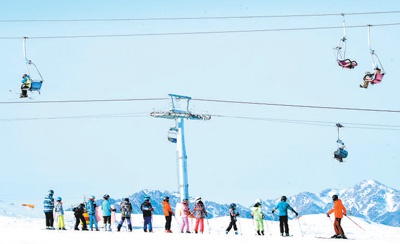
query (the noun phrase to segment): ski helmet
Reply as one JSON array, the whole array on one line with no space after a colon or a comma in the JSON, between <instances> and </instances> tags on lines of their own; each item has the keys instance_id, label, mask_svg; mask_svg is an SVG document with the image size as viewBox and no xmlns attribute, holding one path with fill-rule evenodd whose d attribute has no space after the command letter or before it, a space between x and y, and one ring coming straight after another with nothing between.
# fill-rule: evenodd
<instances>
[{"instance_id":1,"label":"ski helmet","mask_svg":"<svg viewBox=\"0 0 400 244\"><path fill-rule=\"evenodd\" d=\"M232 208L236 208L237 205L235 203L231 203L230 206Z\"/></svg>"},{"instance_id":2,"label":"ski helmet","mask_svg":"<svg viewBox=\"0 0 400 244\"><path fill-rule=\"evenodd\" d=\"M129 198L127 198L123 199L127 202L129 202Z\"/></svg>"},{"instance_id":3,"label":"ski helmet","mask_svg":"<svg viewBox=\"0 0 400 244\"><path fill-rule=\"evenodd\" d=\"M196 197L195 200L196 202L201 200L201 197Z\"/></svg>"},{"instance_id":4,"label":"ski helmet","mask_svg":"<svg viewBox=\"0 0 400 244\"><path fill-rule=\"evenodd\" d=\"M91 195L93 196L89 197L89 199L94 200L95 198L95 196Z\"/></svg>"},{"instance_id":5,"label":"ski helmet","mask_svg":"<svg viewBox=\"0 0 400 244\"><path fill-rule=\"evenodd\" d=\"M53 190L49 190L49 195L53 195L54 193L54 191Z\"/></svg>"},{"instance_id":6,"label":"ski helmet","mask_svg":"<svg viewBox=\"0 0 400 244\"><path fill-rule=\"evenodd\" d=\"M281 199L281 201L286 202L287 198L286 196L282 196Z\"/></svg>"},{"instance_id":7,"label":"ski helmet","mask_svg":"<svg viewBox=\"0 0 400 244\"><path fill-rule=\"evenodd\" d=\"M165 201L169 201L169 197L167 196L165 197L164 198Z\"/></svg>"},{"instance_id":8,"label":"ski helmet","mask_svg":"<svg viewBox=\"0 0 400 244\"><path fill-rule=\"evenodd\" d=\"M332 200L334 201L338 200L338 196L336 194L332 196Z\"/></svg>"},{"instance_id":9,"label":"ski helmet","mask_svg":"<svg viewBox=\"0 0 400 244\"><path fill-rule=\"evenodd\" d=\"M57 201L62 201L62 198L61 197L57 197Z\"/></svg>"},{"instance_id":10,"label":"ski helmet","mask_svg":"<svg viewBox=\"0 0 400 244\"><path fill-rule=\"evenodd\" d=\"M102 197L107 200L110 196L107 194L106 194Z\"/></svg>"},{"instance_id":11,"label":"ski helmet","mask_svg":"<svg viewBox=\"0 0 400 244\"><path fill-rule=\"evenodd\" d=\"M23 78L27 77L27 74L25 74L21 77Z\"/></svg>"},{"instance_id":12,"label":"ski helmet","mask_svg":"<svg viewBox=\"0 0 400 244\"><path fill-rule=\"evenodd\" d=\"M145 201L149 201L150 199L150 197L149 196L145 196L144 199Z\"/></svg>"}]
</instances>

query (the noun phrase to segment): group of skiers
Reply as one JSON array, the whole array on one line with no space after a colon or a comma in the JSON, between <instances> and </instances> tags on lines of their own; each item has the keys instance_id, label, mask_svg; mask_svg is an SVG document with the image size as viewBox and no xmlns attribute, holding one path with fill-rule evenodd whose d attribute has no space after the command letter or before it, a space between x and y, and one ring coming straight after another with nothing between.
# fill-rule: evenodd
<instances>
[{"instance_id":1,"label":"group of skiers","mask_svg":"<svg viewBox=\"0 0 400 244\"><path fill-rule=\"evenodd\" d=\"M204 220L208 215L205 205L200 197L196 197L194 206L192 210L189 207L188 199L183 199L179 209L179 215L181 219L180 230L181 233L190 233L189 222L189 218L195 218L194 233L204 233ZM76 220L74 229L79 230L79 224L82 223L82 230L91 230L99 231L96 215L96 208L95 197L91 196L86 204L82 203L73 209ZM44 210L46 221L46 229L55 230L53 226L54 222L53 211L55 212L57 219L59 230L65 230L64 215L64 210L62 204L62 198L58 197L56 203L53 196L55 191L50 190L44 199ZM335 220L333 223L335 234L330 238L336 238L347 239L341 226L341 219L348 213L342 202L337 195L333 195L332 198L334 204L332 209L327 212L328 217L334 212ZM282 196L280 201L272 211L272 214L278 213L279 219L279 228L281 236L290 236L288 222L288 210L292 211L297 217L298 213L286 202L288 197ZM251 214L257 235L264 235L264 220L265 216L262 210L262 201L257 199L251 209ZM120 231L125 221L127 222L127 230L132 232L132 224L131 222L132 208L129 198L125 198L120 204L121 218L117 226L117 231ZM150 201L150 197L146 196L140 208L143 213L144 222L143 227L143 232L153 232L152 217L154 209ZM106 194L103 197L103 201L101 207L103 213L104 231L112 231L111 226L111 214L116 211L109 202L110 195ZM172 233L171 228L172 217L175 217L175 213L171 207L168 196L165 196L162 202L165 219L165 233ZM232 228L237 236L238 235L237 218L239 214L236 203L230 203L229 210L230 221L226 231L227 235ZM89 229L83 215L86 211L89 217Z\"/></svg>"}]
</instances>

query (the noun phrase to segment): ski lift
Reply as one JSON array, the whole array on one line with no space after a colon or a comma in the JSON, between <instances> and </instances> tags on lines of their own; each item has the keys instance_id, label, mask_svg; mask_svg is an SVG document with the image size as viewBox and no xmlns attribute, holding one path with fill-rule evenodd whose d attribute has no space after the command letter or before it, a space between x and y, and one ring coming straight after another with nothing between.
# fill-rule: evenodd
<instances>
[{"instance_id":1,"label":"ski lift","mask_svg":"<svg viewBox=\"0 0 400 244\"><path fill-rule=\"evenodd\" d=\"M371 84L373 85L381 83L382 79L385 74L386 73L380 60L378 56L375 51L371 47L370 29L371 25L368 25L368 44L370 52L370 57L372 62L372 66L374 71L372 72L367 71L364 76L362 84L360 84L361 89L362 88L368 88L368 85Z\"/></svg>"},{"instance_id":2,"label":"ski lift","mask_svg":"<svg viewBox=\"0 0 400 244\"><path fill-rule=\"evenodd\" d=\"M23 40L23 48L24 56L26 64L26 74L30 76L28 77L31 77L31 83L29 89L31 91L37 91L40 95L41 86L42 88L43 78L39 70L35 64L30 60L27 58L26 45L26 41L28 38L29 37L24 37ZM30 71L30 66L33 66L36 73L37 73L37 77L33 78Z\"/></svg>"},{"instance_id":3,"label":"ski lift","mask_svg":"<svg viewBox=\"0 0 400 244\"><path fill-rule=\"evenodd\" d=\"M342 14L343 20L343 27L344 35L340 40L338 45L335 49L334 47L334 52L336 59L337 62L340 67L348 69L353 69L359 64L354 60L353 60L346 58L346 40L347 42L346 34L346 30L344 14Z\"/></svg>"},{"instance_id":4,"label":"ski lift","mask_svg":"<svg viewBox=\"0 0 400 244\"><path fill-rule=\"evenodd\" d=\"M171 127L168 132L168 141L169 141L173 143L177 143L177 135L178 129L175 127Z\"/></svg>"},{"instance_id":5,"label":"ski lift","mask_svg":"<svg viewBox=\"0 0 400 244\"><path fill-rule=\"evenodd\" d=\"M370 55L372 63L372 66L374 70L374 78L371 82L371 84L377 84L381 82L383 78L383 75L386 73L380 60L378 56L375 51L371 48L370 29L371 25L368 25L368 43L370 51Z\"/></svg>"},{"instance_id":6,"label":"ski lift","mask_svg":"<svg viewBox=\"0 0 400 244\"><path fill-rule=\"evenodd\" d=\"M348 155L348 151L347 151L344 143L340 138L340 128L345 127L339 123L336 124L338 131L338 138L336 142L338 147L336 151L334 153L334 158L338 160L339 162L343 162L343 160L345 157L346 159Z\"/></svg>"}]
</instances>

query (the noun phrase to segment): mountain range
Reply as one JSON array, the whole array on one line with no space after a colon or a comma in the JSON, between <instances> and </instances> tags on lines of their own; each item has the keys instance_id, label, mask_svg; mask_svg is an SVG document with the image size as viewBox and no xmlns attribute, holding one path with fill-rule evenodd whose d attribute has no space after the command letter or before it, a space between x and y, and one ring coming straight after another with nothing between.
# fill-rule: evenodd
<instances>
[{"instance_id":1,"label":"mountain range","mask_svg":"<svg viewBox=\"0 0 400 244\"><path fill-rule=\"evenodd\" d=\"M352 187L345 189L327 189L317 194L308 192L302 192L293 196L287 196L287 202L301 215L319 214L328 212L333 206L332 195L337 194L342 201L348 212L348 216L354 216L362 218L369 222L373 222L396 227L400 227L400 191L386 186L379 182L374 180L365 180ZM180 200L179 193L173 192L154 190L143 190L128 196L133 207L133 213L137 214L141 213L140 206L145 196L150 196L152 204L155 210L154 214L163 215L162 201L165 196L169 196L171 205L173 209ZM229 216L228 211L230 203L218 203L208 200L203 200L210 218L224 216ZM262 208L267 220L273 219L277 220L278 217L272 213L272 209L279 203L280 198L276 199L268 199L262 201ZM251 210L252 204L245 206L237 204L237 209L241 217L247 218L251 218ZM118 212L118 206L123 199L110 199L110 204L115 204ZM190 208L193 208L194 198L190 196ZM99 206L103 200L97 200L96 202ZM290 211L289 212L289 217L295 217Z\"/></svg>"}]
</instances>

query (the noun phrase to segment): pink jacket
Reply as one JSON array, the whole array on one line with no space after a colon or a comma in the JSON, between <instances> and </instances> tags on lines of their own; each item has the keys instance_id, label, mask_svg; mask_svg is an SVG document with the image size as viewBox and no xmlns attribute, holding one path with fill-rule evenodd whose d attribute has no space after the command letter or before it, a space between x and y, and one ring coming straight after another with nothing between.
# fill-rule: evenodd
<instances>
[{"instance_id":1,"label":"pink jacket","mask_svg":"<svg viewBox=\"0 0 400 244\"><path fill-rule=\"evenodd\" d=\"M180 216L184 217L188 217L190 215L190 211L188 205L184 203L181 204Z\"/></svg>"}]
</instances>

